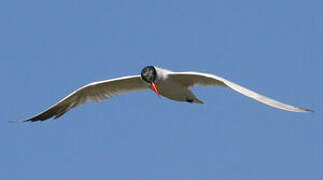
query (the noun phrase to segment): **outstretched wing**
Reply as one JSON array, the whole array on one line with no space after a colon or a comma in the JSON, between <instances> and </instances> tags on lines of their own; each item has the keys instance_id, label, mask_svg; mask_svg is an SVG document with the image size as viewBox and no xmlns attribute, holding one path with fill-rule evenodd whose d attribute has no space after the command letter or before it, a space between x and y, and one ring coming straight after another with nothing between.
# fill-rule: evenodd
<instances>
[{"instance_id":1,"label":"outstretched wing","mask_svg":"<svg viewBox=\"0 0 323 180\"><path fill-rule=\"evenodd\" d=\"M64 114L71 109L78 106L88 102L98 102L112 97L118 95L125 93L142 90L149 90L148 86L142 81L139 75L135 75L133 76L127 76L119 78L102 81L96 82L91 83L80 88L76 90L51 107L37 115L28 119L21 121L24 122L29 121L33 122L38 121L43 121L48 119L52 117L58 118ZM18 121L11 121L14 122L20 122Z\"/></svg>"},{"instance_id":2,"label":"outstretched wing","mask_svg":"<svg viewBox=\"0 0 323 180\"><path fill-rule=\"evenodd\" d=\"M223 78L212 74L201 73L195 72L174 72L170 74L168 76L188 87L197 86L218 86L229 87L234 90L244 95L254 99L269 106L288 111L299 112L313 112L312 110L306 109L301 108L286 104L262 95L255 92Z\"/></svg>"}]
</instances>

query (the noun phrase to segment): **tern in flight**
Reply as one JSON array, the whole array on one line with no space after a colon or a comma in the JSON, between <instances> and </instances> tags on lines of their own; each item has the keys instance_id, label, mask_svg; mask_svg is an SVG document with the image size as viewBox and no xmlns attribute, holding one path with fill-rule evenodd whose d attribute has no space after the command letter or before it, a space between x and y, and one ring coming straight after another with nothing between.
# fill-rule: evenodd
<instances>
[{"instance_id":1,"label":"tern in flight","mask_svg":"<svg viewBox=\"0 0 323 180\"><path fill-rule=\"evenodd\" d=\"M135 91L148 90L153 90L159 97L163 96L171 100L187 102L191 103L204 104L203 101L199 100L190 89L194 86L215 86L228 87L244 95L254 99L262 103L272 107L288 111L297 112L314 112L311 110L297 107L280 102L257 93L225 79L221 77L211 74L196 72L175 72L154 66L148 66L143 68L140 75L125 76L118 78L95 82L86 85L76 90L46 110L35 116L25 120L13 121L11 122L28 122L43 121L53 117L58 118L73 108L88 102L98 102L112 97L118 95Z\"/></svg>"}]
</instances>

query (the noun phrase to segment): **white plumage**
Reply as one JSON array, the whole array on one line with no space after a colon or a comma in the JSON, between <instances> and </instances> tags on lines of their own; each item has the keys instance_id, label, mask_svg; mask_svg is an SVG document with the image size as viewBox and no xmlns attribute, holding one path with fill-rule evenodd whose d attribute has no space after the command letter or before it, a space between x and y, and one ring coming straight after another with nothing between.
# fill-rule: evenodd
<instances>
[{"instance_id":1,"label":"white plumage","mask_svg":"<svg viewBox=\"0 0 323 180\"><path fill-rule=\"evenodd\" d=\"M297 107L279 102L250 90L216 75L196 72L174 72L153 66L146 66L140 75L127 76L103 81L94 82L84 86L76 90L64 98L60 101L43 112L35 116L23 121L43 121L52 117L57 118L61 116L71 109L87 102L98 102L102 100L107 99L120 94L136 91L153 89L157 93L167 98L178 101L185 101L194 103L203 104L203 102L197 98L190 89L192 86L217 86L228 87L244 95L270 106L287 111L300 112L312 112L312 110ZM152 84L155 84L159 88L155 90Z\"/></svg>"}]
</instances>

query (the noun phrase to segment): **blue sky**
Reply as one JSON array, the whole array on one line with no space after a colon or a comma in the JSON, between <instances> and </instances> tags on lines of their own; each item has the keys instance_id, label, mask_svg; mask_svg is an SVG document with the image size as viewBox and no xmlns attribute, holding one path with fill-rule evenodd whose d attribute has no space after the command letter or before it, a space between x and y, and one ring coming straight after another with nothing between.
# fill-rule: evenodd
<instances>
[{"instance_id":1,"label":"blue sky","mask_svg":"<svg viewBox=\"0 0 323 180\"><path fill-rule=\"evenodd\" d=\"M323 178L323 130L322 112L323 24L322 2L313 0L303 1L281 0L263 1L248 0L244 1L225 0L207 1L132 1L128 0L94 1L44 1L36 0L26 1L12 0L1 2L0 8L0 78L1 82L0 121L0 179L144 179L225 179L229 180L244 179L306 179L317 180ZM201 105L175 102L164 98L160 99L151 91L126 94L97 104L91 103L72 110L58 120L51 120L39 123L9 124L7 120L21 120L37 114L77 88L90 82L139 73L145 65L155 65L175 71L197 71L214 73L271 97L290 104L316 110L313 114L292 113L274 109L254 101L228 89L217 87L194 87L195 94L207 104Z\"/></svg>"}]
</instances>

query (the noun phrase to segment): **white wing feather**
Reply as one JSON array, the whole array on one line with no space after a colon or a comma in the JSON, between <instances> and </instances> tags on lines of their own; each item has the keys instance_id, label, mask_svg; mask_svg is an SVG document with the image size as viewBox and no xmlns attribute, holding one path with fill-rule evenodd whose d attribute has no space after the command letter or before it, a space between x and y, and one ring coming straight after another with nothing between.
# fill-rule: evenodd
<instances>
[{"instance_id":1,"label":"white wing feather","mask_svg":"<svg viewBox=\"0 0 323 180\"><path fill-rule=\"evenodd\" d=\"M26 120L23 120L23 122L30 121L34 122L35 121L43 121L48 119L52 117L58 118L64 114L71 109L78 106L88 102L98 102L112 97L118 95L125 93L136 91L145 90L149 89L147 85L141 80L140 75L135 75L133 76L127 76L103 81L95 82L91 83L80 88L76 90L51 107L37 115Z\"/></svg>"},{"instance_id":2,"label":"white wing feather","mask_svg":"<svg viewBox=\"0 0 323 180\"><path fill-rule=\"evenodd\" d=\"M188 87L197 86L218 86L229 87L234 90L244 95L254 99L269 106L288 111L299 112L313 112L312 110L306 109L301 108L286 104L270 98L257 93L253 91L243 87L237 84L227 80L223 78L212 74L193 72L172 72L172 73L168 75L175 80L179 82Z\"/></svg>"}]
</instances>

